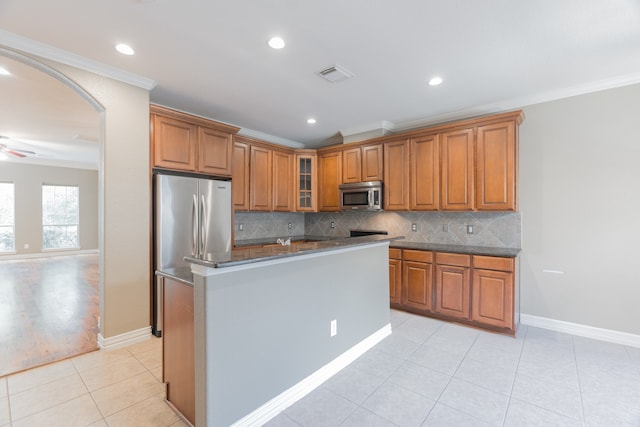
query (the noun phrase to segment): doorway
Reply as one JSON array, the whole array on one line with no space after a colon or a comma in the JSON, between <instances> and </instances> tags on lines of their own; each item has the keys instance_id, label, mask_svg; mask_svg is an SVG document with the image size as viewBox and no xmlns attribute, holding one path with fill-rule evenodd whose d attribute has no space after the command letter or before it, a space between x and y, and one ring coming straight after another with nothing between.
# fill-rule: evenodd
<instances>
[{"instance_id":1,"label":"doorway","mask_svg":"<svg viewBox=\"0 0 640 427\"><path fill-rule=\"evenodd\" d=\"M98 200L102 184L99 180L101 143L103 131L102 107L84 90L59 72L44 64L10 50L0 49L0 67L9 73L0 76L0 88L4 99L0 106L0 142L13 154L0 162L0 181L15 183L13 223L4 225L12 228L12 247L5 246L0 254L0 346L3 350L0 356L0 376L98 349L101 273L99 211ZM43 204L41 187L47 185L79 186L81 200L90 199L89 204L80 205L80 222L76 221L76 242L65 249L47 249L43 242ZM65 233L69 232L69 224L62 224Z\"/></svg>"}]
</instances>

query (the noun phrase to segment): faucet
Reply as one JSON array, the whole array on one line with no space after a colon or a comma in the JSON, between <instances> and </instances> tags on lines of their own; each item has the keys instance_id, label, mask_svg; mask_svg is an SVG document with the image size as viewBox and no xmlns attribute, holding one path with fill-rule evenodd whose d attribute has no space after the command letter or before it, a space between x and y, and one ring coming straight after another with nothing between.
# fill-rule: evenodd
<instances>
[{"instance_id":1,"label":"faucet","mask_svg":"<svg viewBox=\"0 0 640 427\"><path fill-rule=\"evenodd\" d=\"M286 240L284 240L280 238L277 239L276 243L277 243L283 246L290 246L291 244L291 239L290 237Z\"/></svg>"}]
</instances>

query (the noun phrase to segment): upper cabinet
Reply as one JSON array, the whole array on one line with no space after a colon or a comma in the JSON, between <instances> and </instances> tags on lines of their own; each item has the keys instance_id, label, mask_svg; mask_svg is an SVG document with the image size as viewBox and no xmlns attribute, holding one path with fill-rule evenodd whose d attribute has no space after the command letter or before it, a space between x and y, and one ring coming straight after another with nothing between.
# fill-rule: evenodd
<instances>
[{"instance_id":1,"label":"upper cabinet","mask_svg":"<svg viewBox=\"0 0 640 427\"><path fill-rule=\"evenodd\" d=\"M474 192L473 188L474 178L474 128L468 128L444 133L440 135L441 198L440 209L449 211L472 210L474 206Z\"/></svg>"},{"instance_id":2,"label":"upper cabinet","mask_svg":"<svg viewBox=\"0 0 640 427\"><path fill-rule=\"evenodd\" d=\"M295 195L296 211L301 212L315 212L317 208L317 157L314 150L298 150L295 155L295 171L294 175L295 185Z\"/></svg>"},{"instance_id":3,"label":"upper cabinet","mask_svg":"<svg viewBox=\"0 0 640 427\"><path fill-rule=\"evenodd\" d=\"M233 142L232 163L232 197L234 210L245 211L249 210L250 204L249 200L250 188L250 145L237 139Z\"/></svg>"},{"instance_id":4,"label":"upper cabinet","mask_svg":"<svg viewBox=\"0 0 640 427\"><path fill-rule=\"evenodd\" d=\"M409 144L407 139L400 139L399 140L386 142L384 146L384 210L409 210Z\"/></svg>"},{"instance_id":5,"label":"upper cabinet","mask_svg":"<svg viewBox=\"0 0 640 427\"><path fill-rule=\"evenodd\" d=\"M496 115L437 126L408 134L410 151L409 158L409 210L414 211L434 210L445 211L517 211L518 126L524 120L521 110ZM385 170L385 186L392 192L403 191L397 184L398 179L387 182L389 178L399 174L399 171L389 172ZM403 203L389 203L386 209L406 210ZM386 197L391 200L400 199L399 195L390 194ZM385 158L385 169L389 162ZM396 160L394 167L399 166Z\"/></svg>"},{"instance_id":6,"label":"upper cabinet","mask_svg":"<svg viewBox=\"0 0 640 427\"><path fill-rule=\"evenodd\" d=\"M412 138L409 143L410 147L409 152L410 190L409 205L411 210L438 210L440 189L439 168L440 161L439 154L439 139L438 135L429 135L427 136Z\"/></svg>"},{"instance_id":7,"label":"upper cabinet","mask_svg":"<svg viewBox=\"0 0 640 427\"><path fill-rule=\"evenodd\" d=\"M517 133L515 120L478 127L476 131L476 149L475 158L476 178L475 197L477 210L496 210L513 211L517 210L517 199L516 195L517 181L516 171L518 155Z\"/></svg>"},{"instance_id":8,"label":"upper cabinet","mask_svg":"<svg viewBox=\"0 0 640 427\"><path fill-rule=\"evenodd\" d=\"M292 211L294 207L293 150L283 148L255 139L243 136L236 136L233 145L232 163L233 167L232 182L234 211Z\"/></svg>"},{"instance_id":9,"label":"upper cabinet","mask_svg":"<svg viewBox=\"0 0 640 427\"><path fill-rule=\"evenodd\" d=\"M353 183L369 181L378 181L383 179L383 144L379 144L365 145L343 150L342 183Z\"/></svg>"},{"instance_id":10,"label":"upper cabinet","mask_svg":"<svg viewBox=\"0 0 640 427\"><path fill-rule=\"evenodd\" d=\"M151 116L150 126L151 136L151 146L153 166L163 168L220 176L231 176L232 168L233 135L238 132L239 128L157 106L152 104L150 108Z\"/></svg>"},{"instance_id":11,"label":"upper cabinet","mask_svg":"<svg viewBox=\"0 0 640 427\"><path fill-rule=\"evenodd\" d=\"M319 211L340 211L340 198L338 186L342 183L342 151L331 151L318 153L318 177L319 181L318 204Z\"/></svg>"}]
</instances>

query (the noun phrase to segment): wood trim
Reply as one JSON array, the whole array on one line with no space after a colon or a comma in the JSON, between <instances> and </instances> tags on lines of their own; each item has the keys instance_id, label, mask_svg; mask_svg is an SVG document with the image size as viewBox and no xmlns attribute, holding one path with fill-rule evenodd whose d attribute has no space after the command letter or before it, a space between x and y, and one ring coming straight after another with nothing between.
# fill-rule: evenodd
<instances>
[{"instance_id":1,"label":"wood trim","mask_svg":"<svg viewBox=\"0 0 640 427\"><path fill-rule=\"evenodd\" d=\"M235 126L215 121L207 118L176 110L154 104L150 104L150 113L188 122L196 125L214 128L228 133L235 134L241 129Z\"/></svg>"}]
</instances>

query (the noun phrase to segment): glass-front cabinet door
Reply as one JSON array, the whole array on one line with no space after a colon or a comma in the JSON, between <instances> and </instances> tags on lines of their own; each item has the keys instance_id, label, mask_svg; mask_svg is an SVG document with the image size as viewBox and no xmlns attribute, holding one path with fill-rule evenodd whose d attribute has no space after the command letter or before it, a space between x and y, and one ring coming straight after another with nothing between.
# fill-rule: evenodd
<instances>
[{"instance_id":1,"label":"glass-front cabinet door","mask_svg":"<svg viewBox=\"0 0 640 427\"><path fill-rule=\"evenodd\" d=\"M317 171L317 158L315 154L298 152L296 156L296 211L309 212L316 212L317 186L316 181Z\"/></svg>"}]
</instances>

